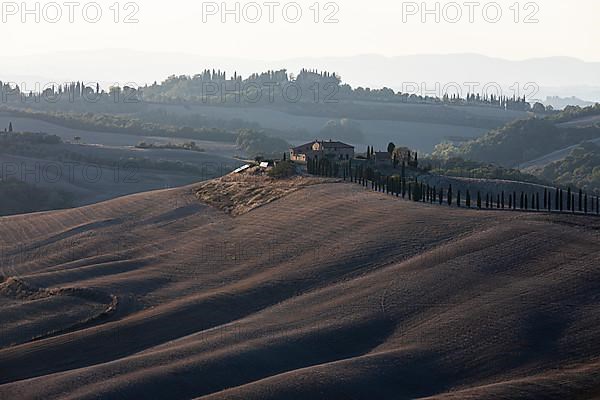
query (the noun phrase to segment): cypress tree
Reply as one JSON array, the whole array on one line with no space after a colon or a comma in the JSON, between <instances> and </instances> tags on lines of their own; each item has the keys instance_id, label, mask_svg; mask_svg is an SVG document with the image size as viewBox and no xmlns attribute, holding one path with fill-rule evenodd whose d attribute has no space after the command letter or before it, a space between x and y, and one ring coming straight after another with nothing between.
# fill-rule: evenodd
<instances>
[{"instance_id":1,"label":"cypress tree","mask_svg":"<svg viewBox=\"0 0 600 400\"><path fill-rule=\"evenodd\" d=\"M443 203L444 198L443 195L443 188L440 188L438 202L439 200L439 205L442 205Z\"/></svg>"},{"instance_id":2,"label":"cypress tree","mask_svg":"<svg viewBox=\"0 0 600 400\"><path fill-rule=\"evenodd\" d=\"M490 204L489 203L489 193L486 193L486 209L488 209Z\"/></svg>"},{"instance_id":3,"label":"cypress tree","mask_svg":"<svg viewBox=\"0 0 600 400\"><path fill-rule=\"evenodd\" d=\"M501 193L501 208L504 209L505 207L505 193L503 190Z\"/></svg>"},{"instance_id":4,"label":"cypress tree","mask_svg":"<svg viewBox=\"0 0 600 400\"><path fill-rule=\"evenodd\" d=\"M583 211L583 203L582 205L583 198L583 194L582 189L579 189L578 206L578 211L581 212Z\"/></svg>"},{"instance_id":5,"label":"cypress tree","mask_svg":"<svg viewBox=\"0 0 600 400\"><path fill-rule=\"evenodd\" d=\"M422 188L421 186L415 178L413 194L413 201L418 202L422 200Z\"/></svg>"},{"instance_id":6,"label":"cypress tree","mask_svg":"<svg viewBox=\"0 0 600 400\"><path fill-rule=\"evenodd\" d=\"M525 211L526 209L527 211L528 205L528 197L526 193L524 196Z\"/></svg>"},{"instance_id":7,"label":"cypress tree","mask_svg":"<svg viewBox=\"0 0 600 400\"><path fill-rule=\"evenodd\" d=\"M571 209L572 213L575 213L575 194L573 193L570 195L572 196L571 205Z\"/></svg>"},{"instance_id":8,"label":"cypress tree","mask_svg":"<svg viewBox=\"0 0 600 400\"><path fill-rule=\"evenodd\" d=\"M500 209L500 196L498 193L496 201L496 208L499 209Z\"/></svg>"},{"instance_id":9,"label":"cypress tree","mask_svg":"<svg viewBox=\"0 0 600 400\"><path fill-rule=\"evenodd\" d=\"M584 200L584 213L587 214L588 212L588 196L586 192Z\"/></svg>"},{"instance_id":10,"label":"cypress tree","mask_svg":"<svg viewBox=\"0 0 600 400\"><path fill-rule=\"evenodd\" d=\"M481 194L479 190L477 193L477 208L481 210L482 204Z\"/></svg>"},{"instance_id":11,"label":"cypress tree","mask_svg":"<svg viewBox=\"0 0 600 400\"><path fill-rule=\"evenodd\" d=\"M453 197L452 190L452 185L450 184L447 195L447 202L450 207L452 204Z\"/></svg>"},{"instance_id":12,"label":"cypress tree","mask_svg":"<svg viewBox=\"0 0 600 400\"><path fill-rule=\"evenodd\" d=\"M544 209L547 209L548 208L547 204L548 206L548 192L546 187L544 190Z\"/></svg>"},{"instance_id":13,"label":"cypress tree","mask_svg":"<svg viewBox=\"0 0 600 400\"><path fill-rule=\"evenodd\" d=\"M404 160L402 162L401 174L401 178L404 180L406 176L405 174L405 170L406 164Z\"/></svg>"},{"instance_id":14,"label":"cypress tree","mask_svg":"<svg viewBox=\"0 0 600 400\"><path fill-rule=\"evenodd\" d=\"M567 194L567 209L570 210L571 210L571 189L572 188L568 187Z\"/></svg>"},{"instance_id":15,"label":"cypress tree","mask_svg":"<svg viewBox=\"0 0 600 400\"><path fill-rule=\"evenodd\" d=\"M352 160L350 159L348 163L348 168L350 176L350 177L351 182L353 178L352 169Z\"/></svg>"},{"instance_id":16,"label":"cypress tree","mask_svg":"<svg viewBox=\"0 0 600 400\"><path fill-rule=\"evenodd\" d=\"M524 209L524 192L521 192L520 203L520 207L519 207L521 210Z\"/></svg>"},{"instance_id":17,"label":"cypress tree","mask_svg":"<svg viewBox=\"0 0 600 400\"><path fill-rule=\"evenodd\" d=\"M459 190L457 194L457 206L460 207L461 207L461 191Z\"/></svg>"},{"instance_id":18,"label":"cypress tree","mask_svg":"<svg viewBox=\"0 0 600 400\"><path fill-rule=\"evenodd\" d=\"M466 207L469 208L471 207L471 199L469 190L467 188L466 195Z\"/></svg>"},{"instance_id":19,"label":"cypress tree","mask_svg":"<svg viewBox=\"0 0 600 400\"><path fill-rule=\"evenodd\" d=\"M536 199L536 210L539 211L540 211L540 204L539 193L537 192L535 193Z\"/></svg>"},{"instance_id":20,"label":"cypress tree","mask_svg":"<svg viewBox=\"0 0 600 400\"><path fill-rule=\"evenodd\" d=\"M559 189L559 209L561 213L564 210L563 193L562 189Z\"/></svg>"},{"instance_id":21,"label":"cypress tree","mask_svg":"<svg viewBox=\"0 0 600 400\"><path fill-rule=\"evenodd\" d=\"M511 209L512 209L512 194L509 194L509 201L508 208Z\"/></svg>"}]
</instances>

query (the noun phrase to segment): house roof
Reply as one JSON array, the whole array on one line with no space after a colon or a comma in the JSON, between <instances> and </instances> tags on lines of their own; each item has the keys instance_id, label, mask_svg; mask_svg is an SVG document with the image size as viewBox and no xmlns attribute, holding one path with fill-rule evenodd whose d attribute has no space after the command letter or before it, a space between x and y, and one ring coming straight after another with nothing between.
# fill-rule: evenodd
<instances>
[{"instance_id":1,"label":"house roof","mask_svg":"<svg viewBox=\"0 0 600 400\"><path fill-rule=\"evenodd\" d=\"M317 140L293 148L294 152L299 152L312 149L312 146L316 143L320 143L323 147L328 149L333 148L341 148L354 149L354 146L342 142L336 141L327 141Z\"/></svg>"},{"instance_id":2,"label":"house roof","mask_svg":"<svg viewBox=\"0 0 600 400\"><path fill-rule=\"evenodd\" d=\"M314 142L310 142L310 143L305 144L295 147L291 148L296 152L302 151L306 150L311 149Z\"/></svg>"},{"instance_id":3,"label":"house roof","mask_svg":"<svg viewBox=\"0 0 600 400\"><path fill-rule=\"evenodd\" d=\"M323 147L328 148L354 148L354 146L349 145L342 142L336 141L321 141L319 142Z\"/></svg>"}]
</instances>

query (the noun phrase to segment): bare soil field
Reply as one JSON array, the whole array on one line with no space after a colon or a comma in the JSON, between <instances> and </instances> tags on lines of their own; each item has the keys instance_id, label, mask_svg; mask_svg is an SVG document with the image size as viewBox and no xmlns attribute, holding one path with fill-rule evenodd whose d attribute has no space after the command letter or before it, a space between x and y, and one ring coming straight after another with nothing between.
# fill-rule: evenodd
<instances>
[{"instance_id":1,"label":"bare soil field","mask_svg":"<svg viewBox=\"0 0 600 400\"><path fill-rule=\"evenodd\" d=\"M15 117L4 115L0 115L0 127L2 130L12 123L15 130L26 132L41 132L59 136L64 142L74 142L74 137L79 137L82 144L95 145L117 148L131 148L141 142L164 144L168 142L177 143L189 142L192 139L180 138L170 138L150 136L134 135L112 132L99 132L68 128L36 119L30 118ZM195 140L198 147L204 148L212 154L224 157L233 157L237 152L234 144L204 141Z\"/></svg>"},{"instance_id":2,"label":"bare soil field","mask_svg":"<svg viewBox=\"0 0 600 400\"><path fill-rule=\"evenodd\" d=\"M408 202L344 182L290 182L291 188L270 201L263 183L220 181L133 195L75 209L1 218L0 311L11 323L0 331L0 399L90 399L107 398L234 399L593 399L600 395L600 220L591 217L468 210ZM231 210L248 202L248 188L258 186L263 192L259 205L238 213ZM222 201L201 201L208 188L221 191L232 203L221 208ZM48 293L77 293L63 298ZM36 326L19 332L18 325Z\"/></svg>"},{"instance_id":3,"label":"bare soil field","mask_svg":"<svg viewBox=\"0 0 600 400\"><path fill-rule=\"evenodd\" d=\"M441 123L419 122L414 122L410 120L360 119L354 119L359 123L364 134L364 143L350 143L358 147L357 150L364 151L363 147L370 145L382 150L386 149L390 141L400 145L407 146L425 152L432 152L436 144L454 137L461 137L469 140L485 133L488 129L468 125L468 118L465 118L465 125L454 125ZM173 113L190 114L197 113L209 115L226 120L235 119L258 123L264 128L276 129L290 132L289 137L283 137L294 145L312 141L327 122L331 120L339 119L339 116L320 116L296 115L273 109L258 107L237 107L195 106L161 105L156 107ZM520 113L501 113L495 112L498 127L517 118L524 116ZM430 109L419 105L393 104L389 106L400 109L419 110ZM479 108L475 111L469 109L466 114L475 117L479 117ZM490 118L486 113L491 113L485 108L481 108L481 117ZM306 131L306 135L303 139L298 137L300 131Z\"/></svg>"}]
</instances>

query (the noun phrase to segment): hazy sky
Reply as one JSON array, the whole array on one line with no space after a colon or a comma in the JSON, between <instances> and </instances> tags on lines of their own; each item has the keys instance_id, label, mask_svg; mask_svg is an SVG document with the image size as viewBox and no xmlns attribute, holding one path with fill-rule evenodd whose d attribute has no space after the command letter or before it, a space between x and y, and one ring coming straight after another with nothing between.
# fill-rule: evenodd
<instances>
[{"instance_id":1,"label":"hazy sky","mask_svg":"<svg viewBox=\"0 0 600 400\"><path fill-rule=\"evenodd\" d=\"M239 2L238 13L222 16L222 3L184 0L146 0L133 3L100 0L96 3L81 1L78 6L69 6L58 0L54 3L43 0L35 11L35 1L25 2L32 13L26 14L20 2L2 2L2 20L0 25L3 55L22 55L73 50L123 48L150 51L175 51L222 57L226 56L265 60L318 56L343 56L372 53L388 56L412 54L453 53L477 53L510 59L520 59L549 56L568 56L590 61L600 61L600 25L598 21L600 2L596 0L544 0L536 2L505 0L493 2L481 1L469 6L463 1L440 1L437 12L425 16L428 20L423 22L421 2L404 2L396 0L345 0L331 3L300 0L293 2L281 1L266 5L266 1ZM138 23L124 23L125 16L132 14ZM98 22L92 24L98 8L103 12ZM298 9L303 13L298 23L292 23ZM235 9L236 1L225 1L228 9ZM492 23L499 9L503 13L498 23ZM262 17L256 24L250 21L257 18L257 10L262 11ZM427 8L435 10L436 1L427 1ZM324 23L327 16L339 22ZM269 22L271 9L274 22ZM316 9L320 10L316 23ZM69 21L71 9L73 22ZM235 22L236 14L241 22Z\"/></svg>"}]
</instances>

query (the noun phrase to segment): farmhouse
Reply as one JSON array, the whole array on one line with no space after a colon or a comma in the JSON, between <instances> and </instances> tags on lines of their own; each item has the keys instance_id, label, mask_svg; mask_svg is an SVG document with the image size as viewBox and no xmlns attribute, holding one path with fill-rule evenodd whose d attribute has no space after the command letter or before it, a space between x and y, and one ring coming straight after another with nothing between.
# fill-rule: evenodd
<instances>
[{"instance_id":1,"label":"farmhouse","mask_svg":"<svg viewBox=\"0 0 600 400\"><path fill-rule=\"evenodd\" d=\"M392 159L392 157L390 153L386 151L384 152L375 152L375 160L377 164L387 164L391 163Z\"/></svg>"},{"instance_id":2,"label":"farmhouse","mask_svg":"<svg viewBox=\"0 0 600 400\"><path fill-rule=\"evenodd\" d=\"M338 141L323 141L315 140L315 141L290 149L290 160L294 161L305 162L313 158L329 158L335 160L348 160L353 159L355 154L354 148L355 147Z\"/></svg>"}]
</instances>

